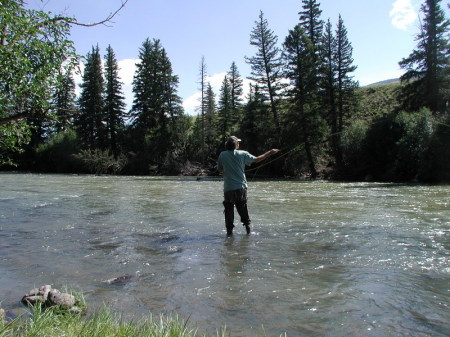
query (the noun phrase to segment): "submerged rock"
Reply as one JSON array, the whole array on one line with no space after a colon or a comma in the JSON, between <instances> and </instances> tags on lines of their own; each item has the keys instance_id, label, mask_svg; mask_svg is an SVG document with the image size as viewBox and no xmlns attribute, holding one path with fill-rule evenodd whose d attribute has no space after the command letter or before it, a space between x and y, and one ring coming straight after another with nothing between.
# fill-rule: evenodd
<instances>
[{"instance_id":1,"label":"submerged rock","mask_svg":"<svg viewBox=\"0 0 450 337\"><path fill-rule=\"evenodd\" d=\"M137 271L136 275L132 275L128 274L117 277L110 279L102 281L104 283L111 285L124 285L133 282L137 281L139 278L139 274Z\"/></svg>"}]
</instances>

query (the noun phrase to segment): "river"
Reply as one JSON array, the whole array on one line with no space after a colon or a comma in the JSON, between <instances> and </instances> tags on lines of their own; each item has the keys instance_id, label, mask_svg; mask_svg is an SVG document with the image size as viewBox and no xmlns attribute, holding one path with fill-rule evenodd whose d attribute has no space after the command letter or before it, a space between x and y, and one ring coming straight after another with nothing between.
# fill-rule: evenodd
<instances>
[{"instance_id":1,"label":"river","mask_svg":"<svg viewBox=\"0 0 450 337\"><path fill-rule=\"evenodd\" d=\"M33 287L50 284L57 288L69 287L83 292L90 308L99 308L104 304L127 317L139 318L162 313L182 316L201 334L215 335L218 328L226 326L231 336L411 336L450 336L450 187L410 184L277 181L249 181L249 206L253 232L247 236L242 225L237 225L233 237L226 237L222 209L222 180L169 177L132 177L22 174L1 173L0 180L0 301L3 308L16 313L24 311L20 298ZM122 276L127 278L122 282L104 282Z\"/></svg>"}]
</instances>

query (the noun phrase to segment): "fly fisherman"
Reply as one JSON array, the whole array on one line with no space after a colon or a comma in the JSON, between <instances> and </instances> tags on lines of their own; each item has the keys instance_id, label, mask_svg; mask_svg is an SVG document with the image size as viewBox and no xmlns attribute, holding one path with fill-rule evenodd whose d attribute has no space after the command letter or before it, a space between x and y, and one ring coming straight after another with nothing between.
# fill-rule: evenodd
<instances>
[{"instance_id":1,"label":"fly fisherman","mask_svg":"<svg viewBox=\"0 0 450 337\"><path fill-rule=\"evenodd\" d=\"M234 136L230 136L225 143L226 150L220 153L218 160L218 171L223 172L224 178L224 202L223 200L225 219L225 224L228 235L232 235L234 226L234 207L235 205L241 220L245 227L247 234L250 234L250 220L247 207L247 182L245 174L245 166L249 166L253 163L258 163L279 152L279 149L272 149L263 154L256 157L248 152L239 149L239 144L242 140Z\"/></svg>"}]
</instances>

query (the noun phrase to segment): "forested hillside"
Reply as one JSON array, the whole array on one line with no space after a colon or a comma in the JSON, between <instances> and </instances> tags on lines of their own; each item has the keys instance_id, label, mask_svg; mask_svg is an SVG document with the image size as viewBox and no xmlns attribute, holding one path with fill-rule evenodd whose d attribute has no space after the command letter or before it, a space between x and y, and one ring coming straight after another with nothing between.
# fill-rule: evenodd
<instances>
[{"instance_id":1,"label":"forested hillside","mask_svg":"<svg viewBox=\"0 0 450 337\"><path fill-rule=\"evenodd\" d=\"M405 72L399 82L360 87L353 77L356 67L352 55L353 50L343 18L339 16L335 21L323 18L319 2L315 0L301 0L298 24L282 37L276 36L263 12L259 13L249 37L250 44L254 47L254 55L245 59L251 68L249 94L244 97L243 78L232 59L219 92L214 92L207 80L206 65L203 59L200 68L201 98L197 116L186 115L177 91L179 82L162 41L150 37L135 47L138 61L133 83L134 102L129 112L125 110L123 91L113 45L102 52L93 40L91 52L85 56L80 96L76 97L73 71L79 60L68 37L75 18L54 17L49 13L25 9L20 0L2 0L0 66L0 167L4 170L71 173L187 175L214 175L216 160L227 136L235 135L243 139L242 148L257 155L272 147L282 148L281 153L259 167L251 167L251 175L311 179L450 182L450 87L449 21L441 7L441 0L424 0L421 8L422 28L416 39L418 46L398 62Z\"/></svg>"}]
</instances>

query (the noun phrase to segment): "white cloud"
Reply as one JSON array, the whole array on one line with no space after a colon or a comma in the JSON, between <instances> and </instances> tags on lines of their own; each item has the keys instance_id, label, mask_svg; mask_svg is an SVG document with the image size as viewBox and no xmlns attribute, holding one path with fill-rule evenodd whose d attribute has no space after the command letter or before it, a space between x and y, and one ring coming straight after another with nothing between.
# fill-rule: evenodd
<instances>
[{"instance_id":1,"label":"white cloud","mask_svg":"<svg viewBox=\"0 0 450 337\"><path fill-rule=\"evenodd\" d=\"M119 61L118 62L119 72L119 76L124 85L131 85L133 80L136 68L136 63L138 63L139 59L124 59Z\"/></svg>"},{"instance_id":2,"label":"white cloud","mask_svg":"<svg viewBox=\"0 0 450 337\"><path fill-rule=\"evenodd\" d=\"M186 114L191 115L196 115L197 113L196 109L199 108L201 95L200 92L196 92L187 98L183 100L183 106ZM209 82L216 96L216 101L219 99L220 91L224 78L227 73L226 72L217 73L206 77L206 82ZM243 96L244 100L248 95L249 91L249 84L253 82L249 79L243 78Z\"/></svg>"},{"instance_id":3,"label":"white cloud","mask_svg":"<svg viewBox=\"0 0 450 337\"><path fill-rule=\"evenodd\" d=\"M190 96L183 100L183 106L186 114L191 115L196 115L197 113L196 109L199 107L201 95L199 91ZM216 99L218 98L219 92L223 82L226 72L217 73L210 76L206 76L206 82L211 84L213 91L216 95Z\"/></svg>"},{"instance_id":4,"label":"white cloud","mask_svg":"<svg viewBox=\"0 0 450 337\"><path fill-rule=\"evenodd\" d=\"M397 28L402 30L406 30L411 24L415 22L418 16L417 12L415 8L411 2L411 0L396 0L393 4L393 6L389 14L392 19L392 24Z\"/></svg>"},{"instance_id":5,"label":"white cloud","mask_svg":"<svg viewBox=\"0 0 450 337\"><path fill-rule=\"evenodd\" d=\"M222 73L217 73L206 77L206 82L208 82L211 84L212 88L215 93L218 93L223 83L224 78L227 73L225 72L220 72Z\"/></svg>"},{"instance_id":6,"label":"white cloud","mask_svg":"<svg viewBox=\"0 0 450 337\"><path fill-rule=\"evenodd\" d=\"M183 102L182 104L186 114L191 115L196 115L196 110L200 104L200 99L201 95L200 92L196 92L196 93L183 100Z\"/></svg>"},{"instance_id":7,"label":"white cloud","mask_svg":"<svg viewBox=\"0 0 450 337\"><path fill-rule=\"evenodd\" d=\"M139 59L125 59L118 61L119 73L119 77L123 84L122 88L125 99L126 111L128 111L131 109L134 97L132 83L136 69L136 65L139 61Z\"/></svg>"}]
</instances>

